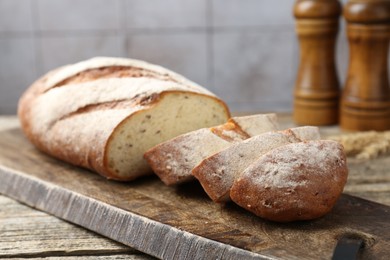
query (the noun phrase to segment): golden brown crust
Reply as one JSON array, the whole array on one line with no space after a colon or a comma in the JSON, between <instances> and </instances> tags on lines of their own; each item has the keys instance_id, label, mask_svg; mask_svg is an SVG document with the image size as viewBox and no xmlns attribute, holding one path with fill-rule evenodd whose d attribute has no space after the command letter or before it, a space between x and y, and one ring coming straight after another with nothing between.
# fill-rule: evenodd
<instances>
[{"instance_id":1,"label":"golden brown crust","mask_svg":"<svg viewBox=\"0 0 390 260\"><path fill-rule=\"evenodd\" d=\"M194 176L191 173L194 168L206 158L227 148L235 143L240 142L248 138L252 135L257 135L268 131L275 130L276 115L272 114L259 114L255 115L230 118L226 123L206 129L201 129L173 139L154 147L145 153L144 157L152 167L154 171L166 185L176 185L187 181L194 180ZM243 126L250 130L250 134L243 130Z\"/></svg>"},{"instance_id":2,"label":"golden brown crust","mask_svg":"<svg viewBox=\"0 0 390 260\"><path fill-rule=\"evenodd\" d=\"M108 78L141 77L155 78L156 79L165 80L174 82L178 82L168 75L141 68L121 66L109 66L111 67L106 67L90 69L79 73L55 85L54 87L66 85L91 81L98 79Z\"/></svg>"},{"instance_id":3,"label":"golden brown crust","mask_svg":"<svg viewBox=\"0 0 390 260\"><path fill-rule=\"evenodd\" d=\"M192 170L192 175L198 180L209 197L211 199L215 202L220 203L227 201L229 196L229 191L224 184L226 177L226 170L224 164L220 163L221 159L217 155L221 153L217 153L212 155L205 159Z\"/></svg>"},{"instance_id":4,"label":"golden brown crust","mask_svg":"<svg viewBox=\"0 0 390 260\"><path fill-rule=\"evenodd\" d=\"M280 146L290 143L303 141L295 135L295 133L290 129L276 132L268 132L237 143L222 151L212 155L205 159L192 170L192 175L196 177L210 198L215 202L224 202L229 201L230 198L229 193L235 179L239 176L242 171L268 151Z\"/></svg>"},{"instance_id":5,"label":"golden brown crust","mask_svg":"<svg viewBox=\"0 0 390 260\"><path fill-rule=\"evenodd\" d=\"M338 142L321 140L289 144L275 149L269 152L244 171L240 178L235 181L230 194L233 201L244 208L259 216L273 221L284 222L315 219L324 215L331 210L341 194L347 179L348 172L345 155L342 147Z\"/></svg>"},{"instance_id":6,"label":"golden brown crust","mask_svg":"<svg viewBox=\"0 0 390 260\"><path fill-rule=\"evenodd\" d=\"M230 145L230 143L213 134L208 128L203 128L177 137L160 144L152 148L145 152L144 157L155 173L166 185L174 185L188 181L193 180L193 177L190 173L195 165L211 153L216 152Z\"/></svg>"},{"instance_id":7,"label":"golden brown crust","mask_svg":"<svg viewBox=\"0 0 390 260\"><path fill-rule=\"evenodd\" d=\"M152 72L132 67L124 67L114 66L112 67L106 67L84 71L63 81L63 82L49 88L45 84L48 79L63 68L59 68L49 72L33 83L25 92L19 100L18 111L18 116L21 123L21 126L29 140L42 151L48 153L52 153L40 140L41 138L33 134L31 130L31 118L32 117L30 108L34 105L34 101L42 94L55 87L63 87L68 84L77 83L81 83L98 79L100 75L102 78L117 77L126 77L148 75L157 77L158 73L153 74ZM57 120L60 121L80 114L98 110L130 107L134 107L138 105L143 105L157 99L156 95L152 95L147 103L145 97L128 100L126 97L120 101L114 101L89 105L81 108ZM53 156L63 160L67 160L67 157L74 164L93 169L90 164L80 163L79 160L76 160L74 155L67 154L64 156L55 156L62 153L55 151L54 152Z\"/></svg>"},{"instance_id":8,"label":"golden brown crust","mask_svg":"<svg viewBox=\"0 0 390 260\"><path fill-rule=\"evenodd\" d=\"M39 142L39 138L33 135L31 129L31 120L30 109L33 105L35 99L42 93L46 90L45 85L46 80L51 75L55 73L55 71L51 71L34 82L23 94L19 100L18 107L18 112L17 110L19 120L21 124L21 127L28 139L42 151L48 152L43 145Z\"/></svg>"},{"instance_id":9,"label":"golden brown crust","mask_svg":"<svg viewBox=\"0 0 390 260\"><path fill-rule=\"evenodd\" d=\"M226 118L229 114L228 109L225 103L211 94L206 94L208 91L196 85L184 85L187 81L179 75L171 73L165 73L163 68L153 71L153 66L148 67L141 62L142 67L126 66L109 66L84 70L73 75L62 72L72 66L61 67L46 74L31 85L25 92L20 99L18 107L18 114L23 131L31 142L40 150L64 161L93 170L108 178L122 180L132 180L133 176L121 176L109 171L106 155L108 143L118 126L138 113L153 108L163 96L169 93L189 93L212 99L225 108L227 113ZM51 84L55 75L58 78L58 73L71 76L55 84ZM56 98L61 97L61 105L57 105ZM111 88L121 87L113 94ZM77 92L78 100L72 95ZM136 92L132 90L134 81ZM122 78L127 81L122 84ZM132 63L137 65L137 60ZM124 93L121 89L127 89ZM65 98L62 94L66 94Z\"/></svg>"},{"instance_id":10,"label":"golden brown crust","mask_svg":"<svg viewBox=\"0 0 390 260\"><path fill-rule=\"evenodd\" d=\"M225 134L228 132L232 133L233 132L243 140L244 140L250 137L247 133L243 131L239 125L235 123L232 119L229 119L228 122L222 125L210 128L211 132L223 139L230 142L234 141L234 139L231 135Z\"/></svg>"}]
</instances>

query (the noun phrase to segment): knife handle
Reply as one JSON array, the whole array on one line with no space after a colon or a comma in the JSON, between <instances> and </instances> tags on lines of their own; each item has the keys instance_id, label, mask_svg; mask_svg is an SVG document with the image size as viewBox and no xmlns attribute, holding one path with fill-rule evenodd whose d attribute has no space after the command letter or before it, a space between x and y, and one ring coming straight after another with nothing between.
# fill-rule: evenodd
<instances>
[{"instance_id":1,"label":"knife handle","mask_svg":"<svg viewBox=\"0 0 390 260\"><path fill-rule=\"evenodd\" d=\"M349 130L385 130L390 129L390 93L388 73L388 57L390 29L390 1L386 0L350 0L344 7L344 14L347 24L347 33L349 42L350 58L348 74L342 95L340 114L340 123L342 129Z\"/></svg>"},{"instance_id":2,"label":"knife handle","mask_svg":"<svg viewBox=\"0 0 390 260\"><path fill-rule=\"evenodd\" d=\"M300 46L300 62L296 79L294 93L294 103L293 116L294 120L297 124L322 125L329 125L338 123L338 112L340 88L335 65L335 46L339 25L339 18L342 9L338 0L296 0L294 8L294 15L296 19L296 31Z\"/></svg>"}]
</instances>

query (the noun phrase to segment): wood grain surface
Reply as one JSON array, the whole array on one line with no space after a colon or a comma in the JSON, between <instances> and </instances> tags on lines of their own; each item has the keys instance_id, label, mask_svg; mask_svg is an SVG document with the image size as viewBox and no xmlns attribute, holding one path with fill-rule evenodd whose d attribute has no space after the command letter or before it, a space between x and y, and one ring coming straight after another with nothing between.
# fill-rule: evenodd
<instances>
[{"instance_id":1,"label":"wood grain surface","mask_svg":"<svg viewBox=\"0 0 390 260\"><path fill-rule=\"evenodd\" d=\"M66 222L40 211L33 210L29 207L4 196L0 196L0 234L0 258L13 258L16 256L21 258L66 257L72 256L78 258L84 255L86 258L99 257L115 258L134 259L153 259L129 247L114 241L105 238L95 233Z\"/></svg>"},{"instance_id":2,"label":"wood grain surface","mask_svg":"<svg viewBox=\"0 0 390 260\"><path fill-rule=\"evenodd\" d=\"M99 176L88 171L60 162L37 151L24 137L18 127L1 131L0 140L0 192L36 208L82 226L153 256L166 259L215 257L227 259L250 258L270 258L287 257L291 259L309 259L318 258L329 259L339 238L344 235L361 237L365 242L365 248L362 253L366 257L378 257L390 254L390 212L389 207L347 195L343 195L332 212L325 217L314 221L280 224L265 221L247 212L233 204L220 205L211 202L198 184L194 182L174 188L164 186L155 176L128 183L123 183L106 180ZM355 165L350 166L352 177Z\"/></svg>"}]
</instances>

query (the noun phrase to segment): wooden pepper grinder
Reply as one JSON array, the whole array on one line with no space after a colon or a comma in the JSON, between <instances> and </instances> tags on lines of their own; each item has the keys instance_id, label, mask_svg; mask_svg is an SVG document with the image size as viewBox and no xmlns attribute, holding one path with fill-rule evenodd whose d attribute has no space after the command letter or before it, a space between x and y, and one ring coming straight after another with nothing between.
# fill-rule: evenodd
<instances>
[{"instance_id":1,"label":"wooden pepper grinder","mask_svg":"<svg viewBox=\"0 0 390 260\"><path fill-rule=\"evenodd\" d=\"M338 123L338 113L340 89L335 64L335 46L339 25L339 18L342 9L338 0L297 0L294 7L294 15L296 19L296 30L300 45L300 63L294 90L294 107L293 116L294 120L297 124L322 125L329 125Z\"/></svg>"},{"instance_id":2,"label":"wooden pepper grinder","mask_svg":"<svg viewBox=\"0 0 390 260\"><path fill-rule=\"evenodd\" d=\"M340 124L343 129L350 130L383 130L390 129L390 94L388 74L388 56L390 29L390 1L386 0L350 0L346 5L344 9L344 16L347 22L347 32L349 41L350 55L350 59L348 75L342 95L340 119Z\"/></svg>"}]
</instances>

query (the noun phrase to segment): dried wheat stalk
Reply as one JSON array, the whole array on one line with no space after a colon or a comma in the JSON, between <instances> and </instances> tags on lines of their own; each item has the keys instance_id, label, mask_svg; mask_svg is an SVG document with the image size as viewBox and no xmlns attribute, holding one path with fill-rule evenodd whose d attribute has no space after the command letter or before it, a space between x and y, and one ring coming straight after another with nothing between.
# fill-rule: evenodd
<instances>
[{"instance_id":1,"label":"dried wheat stalk","mask_svg":"<svg viewBox=\"0 0 390 260\"><path fill-rule=\"evenodd\" d=\"M347 156L351 156L355 157L359 159L372 159L385 154L390 153L390 131L379 132L373 131L366 131L368 132L350 133L332 136L327 138L342 143L345 149Z\"/></svg>"}]
</instances>

